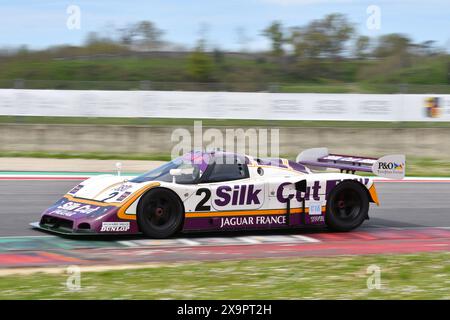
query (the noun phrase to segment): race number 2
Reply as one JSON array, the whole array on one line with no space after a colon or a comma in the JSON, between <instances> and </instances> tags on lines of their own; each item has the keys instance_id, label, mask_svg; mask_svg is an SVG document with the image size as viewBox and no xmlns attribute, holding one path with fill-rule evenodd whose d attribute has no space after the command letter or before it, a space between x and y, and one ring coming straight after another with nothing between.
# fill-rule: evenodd
<instances>
[{"instance_id":1,"label":"race number 2","mask_svg":"<svg viewBox=\"0 0 450 320\"><path fill-rule=\"evenodd\" d=\"M209 200L211 196L211 192L210 189L206 188L201 188L197 190L196 195L200 195L204 194L205 195L196 206L195 211L210 211L211 209L212 208L208 205L205 205L205 203Z\"/></svg>"}]
</instances>

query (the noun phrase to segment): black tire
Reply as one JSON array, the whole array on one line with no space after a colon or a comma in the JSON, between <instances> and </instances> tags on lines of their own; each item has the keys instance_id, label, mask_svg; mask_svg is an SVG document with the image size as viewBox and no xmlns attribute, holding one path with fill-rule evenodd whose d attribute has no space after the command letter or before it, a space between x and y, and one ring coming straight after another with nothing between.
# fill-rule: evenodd
<instances>
[{"instance_id":1,"label":"black tire","mask_svg":"<svg viewBox=\"0 0 450 320\"><path fill-rule=\"evenodd\" d=\"M366 190L360 183L353 181L343 181L336 186L331 192L327 201L325 221L329 228L335 231L349 231L354 229L361 225L368 215L369 205L369 198Z\"/></svg>"},{"instance_id":2,"label":"black tire","mask_svg":"<svg viewBox=\"0 0 450 320\"><path fill-rule=\"evenodd\" d=\"M179 198L176 194L169 190L161 188L157 188L151 190L144 195L139 204L138 208L137 219L140 230L148 237L155 238L166 238L171 236L177 232L182 227L184 208Z\"/></svg>"}]
</instances>

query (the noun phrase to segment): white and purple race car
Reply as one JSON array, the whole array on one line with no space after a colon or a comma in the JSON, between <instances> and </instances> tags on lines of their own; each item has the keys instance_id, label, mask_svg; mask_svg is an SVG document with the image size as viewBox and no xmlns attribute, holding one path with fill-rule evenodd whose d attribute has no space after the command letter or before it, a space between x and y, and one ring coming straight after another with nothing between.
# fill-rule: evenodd
<instances>
[{"instance_id":1,"label":"white and purple race car","mask_svg":"<svg viewBox=\"0 0 450 320\"><path fill-rule=\"evenodd\" d=\"M64 234L143 234L152 238L167 238L178 232L241 230L278 228L291 228L322 225L337 231L349 231L359 226L367 219L370 202L379 204L374 182L370 177L354 175L355 171L370 172L388 178L403 179L405 171L405 157L401 155L390 155L378 159L362 157L329 154L326 148L307 149L299 154L295 161L279 158L268 159L223 152L191 152L144 174L133 178L111 175L95 176L80 183L49 208L43 212L40 221L32 224L36 228ZM341 172L317 172L327 168L337 169Z\"/></svg>"}]
</instances>

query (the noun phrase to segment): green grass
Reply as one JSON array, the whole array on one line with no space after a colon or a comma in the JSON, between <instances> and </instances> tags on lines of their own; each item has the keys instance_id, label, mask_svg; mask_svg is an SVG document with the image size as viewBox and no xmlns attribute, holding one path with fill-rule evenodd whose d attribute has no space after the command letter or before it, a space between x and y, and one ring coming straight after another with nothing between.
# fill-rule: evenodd
<instances>
[{"instance_id":1,"label":"green grass","mask_svg":"<svg viewBox=\"0 0 450 320\"><path fill-rule=\"evenodd\" d=\"M195 121L202 121L202 126L226 127L307 127L354 128L450 128L450 122L392 122L370 121L318 121L286 120L248 120L226 119L192 119L170 118L134 118L106 117L102 118L90 117L63 117L17 116L0 116L0 123L9 124L72 124L77 125L81 124L92 125L131 125L154 126L192 126Z\"/></svg>"},{"instance_id":2,"label":"green grass","mask_svg":"<svg viewBox=\"0 0 450 320\"><path fill-rule=\"evenodd\" d=\"M274 259L216 262L205 262L164 265L152 268L120 271L88 272L81 274L81 289L77 291L69 291L65 286L67 274L48 274L38 273L30 275L0 276L0 299L396 299L450 299L450 253L446 252L403 255L380 255L311 258L307 257L292 259ZM371 264L381 268L381 289L367 289L367 269Z\"/></svg>"},{"instance_id":3,"label":"green grass","mask_svg":"<svg viewBox=\"0 0 450 320\"><path fill-rule=\"evenodd\" d=\"M149 80L154 81L182 81L186 76L186 58L172 58L168 59L162 58L141 59L131 57L127 58L116 58L76 60L38 59L25 60L21 59L6 60L1 64L0 79L21 79L34 80L51 79L54 81L58 81L62 84L66 81L112 81L116 80L129 81ZM47 81L48 86L52 84L52 81ZM29 84L33 85L33 81Z\"/></svg>"},{"instance_id":4,"label":"green grass","mask_svg":"<svg viewBox=\"0 0 450 320\"><path fill-rule=\"evenodd\" d=\"M319 85L297 84L284 84L279 87L279 92L286 93L352 93L355 88L360 88L357 86L353 86L344 84L340 85Z\"/></svg>"},{"instance_id":5,"label":"green grass","mask_svg":"<svg viewBox=\"0 0 450 320\"><path fill-rule=\"evenodd\" d=\"M444 177L450 177L450 160L443 159L423 158L407 158L407 175L413 176Z\"/></svg>"},{"instance_id":6,"label":"green grass","mask_svg":"<svg viewBox=\"0 0 450 320\"><path fill-rule=\"evenodd\" d=\"M378 68L380 75L376 76L371 79L371 82L384 84L387 83L409 83L414 90L415 86L416 85L438 85L447 84L447 90L450 88L448 80L448 70L449 56L443 55L442 56L419 58L414 59L411 61L411 65L401 68L396 68L391 66L385 70L384 68ZM389 61L387 61L387 66L389 66ZM379 66L375 65L373 67L377 68Z\"/></svg>"},{"instance_id":7,"label":"green grass","mask_svg":"<svg viewBox=\"0 0 450 320\"><path fill-rule=\"evenodd\" d=\"M212 64L207 84L196 82L197 78L192 75L189 59L190 53L179 53L164 55L154 54L140 57L130 52L123 52L125 56L121 56L114 50L107 56L97 54L108 53L91 51L86 48L67 48L66 52L54 53L43 51L8 57L0 57L0 88L15 88L14 79L23 79L24 88L33 89L78 89L119 90L140 90L142 85L141 81L149 81L143 89L168 90L244 91L270 91L277 87L280 92L357 93L391 93L399 92L422 93L450 93L449 79L447 73L449 56L445 54L426 58L413 55L406 64L403 58L395 57L377 60L362 60L344 59L338 62L331 60L322 60L305 68L300 66L294 61L278 61L265 54L209 54Z\"/></svg>"}]
</instances>

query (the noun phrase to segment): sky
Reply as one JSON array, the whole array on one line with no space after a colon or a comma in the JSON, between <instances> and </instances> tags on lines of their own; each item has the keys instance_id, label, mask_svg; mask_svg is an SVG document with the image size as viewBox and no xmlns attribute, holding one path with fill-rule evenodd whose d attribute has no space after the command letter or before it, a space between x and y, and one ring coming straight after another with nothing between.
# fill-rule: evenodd
<instances>
[{"instance_id":1,"label":"sky","mask_svg":"<svg viewBox=\"0 0 450 320\"><path fill-rule=\"evenodd\" d=\"M114 35L114 30L130 23L148 19L165 32L164 36L165 40L192 47L203 31L211 47L229 50L237 50L243 47L238 38L243 34L249 40L243 49L250 50L269 49L269 42L261 34L261 30L275 20L281 21L285 27L300 26L331 13L343 13L353 22L358 33L375 37L387 33L401 33L409 35L416 42L435 40L439 46L450 51L450 0L287 0L107 0L69 0L0 0L0 47L14 47L25 45L33 49L40 49L53 45L68 44L81 45L90 31L97 31L104 35ZM68 13L68 9L73 4L80 9L79 28L67 28L67 20L73 18L72 11ZM368 29L366 20L373 18L374 12L367 9L374 4L379 10L379 24Z\"/></svg>"}]
</instances>

